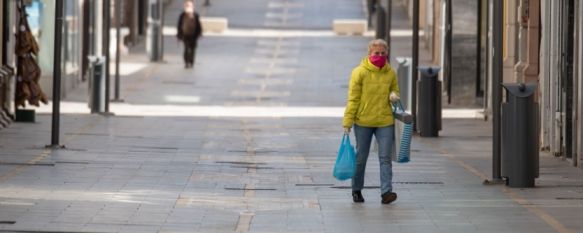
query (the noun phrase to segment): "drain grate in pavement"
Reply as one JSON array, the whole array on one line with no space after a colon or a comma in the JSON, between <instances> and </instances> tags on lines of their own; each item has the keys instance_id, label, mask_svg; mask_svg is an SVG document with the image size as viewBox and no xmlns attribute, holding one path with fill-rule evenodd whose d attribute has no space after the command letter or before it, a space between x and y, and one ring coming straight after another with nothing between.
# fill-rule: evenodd
<instances>
[{"instance_id":1,"label":"drain grate in pavement","mask_svg":"<svg viewBox=\"0 0 583 233\"><path fill-rule=\"evenodd\" d=\"M110 134L100 133L65 133L65 135L69 135L86 136L111 136Z\"/></svg>"},{"instance_id":2,"label":"drain grate in pavement","mask_svg":"<svg viewBox=\"0 0 583 233\"><path fill-rule=\"evenodd\" d=\"M178 150L178 148L174 147L164 147L148 146L131 146L134 148L150 149L165 150Z\"/></svg>"},{"instance_id":3,"label":"drain grate in pavement","mask_svg":"<svg viewBox=\"0 0 583 233\"><path fill-rule=\"evenodd\" d=\"M556 200L583 200L583 197L557 197Z\"/></svg>"},{"instance_id":4,"label":"drain grate in pavement","mask_svg":"<svg viewBox=\"0 0 583 233\"><path fill-rule=\"evenodd\" d=\"M393 182L393 184L405 184L420 185L424 184L435 185L442 185L445 183L441 182L430 182L432 181L422 182L409 181L407 182Z\"/></svg>"},{"instance_id":5,"label":"drain grate in pavement","mask_svg":"<svg viewBox=\"0 0 583 233\"><path fill-rule=\"evenodd\" d=\"M51 231L33 230L0 230L0 232L15 233L111 233L109 232L98 232L80 231Z\"/></svg>"},{"instance_id":6,"label":"drain grate in pavement","mask_svg":"<svg viewBox=\"0 0 583 233\"><path fill-rule=\"evenodd\" d=\"M75 148L64 148L63 150L69 151L84 152L88 151L87 149Z\"/></svg>"},{"instance_id":7,"label":"drain grate in pavement","mask_svg":"<svg viewBox=\"0 0 583 233\"><path fill-rule=\"evenodd\" d=\"M349 186L334 186L329 188L340 189L350 189L353 187ZM364 186L363 189L376 189L380 188L380 186Z\"/></svg>"},{"instance_id":8,"label":"drain grate in pavement","mask_svg":"<svg viewBox=\"0 0 583 233\"><path fill-rule=\"evenodd\" d=\"M225 190L243 191L275 191L278 189L270 188L232 188L226 187Z\"/></svg>"},{"instance_id":9,"label":"drain grate in pavement","mask_svg":"<svg viewBox=\"0 0 583 233\"><path fill-rule=\"evenodd\" d=\"M400 181L395 181L397 182L393 182L393 184L413 185L442 185L445 183L441 182L430 182L432 181L422 182L408 181L404 182ZM349 189L352 187L350 186L334 186L329 188L342 189ZM373 189L380 188L379 186L364 186L364 189Z\"/></svg>"},{"instance_id":10,"label":"drain grate in pavement","mask_svg":"<svg viewBox=\"0 0 583 233\"><path fill-rule=\"evenodd\" d=\"M232 161L217 161L214 163L225 164L242 165L263 165L267 163L257 162L259 163L252 162L248 162Z\"/></svg>"},{"instance_id":11,"label":"drain grate in pavement","mask_svg":"<svg viewBox=\"0 0 583 233\"><path fill-rule=\"evenodd\" d=\"M0 162L0 165L13 166L55 166L55 164L53 163L27 163L9 162Z\"/></svg>"},{"instance_id":12,"label":"drain grate in pavement","mask_svg":"<svg viewBox=\"0 0 583 233\"><path fill-rule=\"evenodd\" d=\"M295 186L302 187L331 187L335 185L333 184L295 184Z\"/></svg>"},{"instance_id":13,"label":"drain grate in pavement","mask_svg":"<svg viewBox=\"0 0 583 233\"><path fill-rule=\"evenodd\" d=\"M168 80L170 81L164 81L161 83L166 84L183 85L194 85L194 82L186 81L172 81Z\"/></svg>"},{"instance_id":14,"label":"drain grate in pavement","mask_svg":"<svg viewBox=\"0 0 583 233\"><path fill-rule=\"evenodd\" d=\"M83 161L57 161L54 163L61 164L80 164L85 165L89 164L89 162Z\"/></svg>"},{"instance_id":15,"label":"drain grate in pavement","mask_svg":"<svg viewBox=\"0 0 583 233\"><path fill-rule=\"evenodd\" d=\"M280 151L276 150L262 149L261 149L254 149L256 150L251 151L257 154L262 153L276 153ZM229 150L226 152L235 153L246 153L249 151L245 150Z\"/></svg>"},{"instance_id":16,"label":"drain grate in pavement","mask_svg":"<svg viewBox=\"0 0 583 233\"><path fill-rule=\"evenodd\" d=\"M250 168L255 169L259 169L257 170L264 169L276 169L273 167L269 167L253 166L238 166L234 165L230 167L233 168L239 168L252 169Z\"/></svg>"},{"instance_id":17,"label":"drain grate in pavement","mask_svg":"<svg viewBox=\"0 0 583 233\"><path fill-rule=\"evenodd\" d=\"M139 136L123 135L119 135L115 137L121 138L125 138L138 139L143 139L148 138L143 136Z\"/></svg>"}]
</instances>

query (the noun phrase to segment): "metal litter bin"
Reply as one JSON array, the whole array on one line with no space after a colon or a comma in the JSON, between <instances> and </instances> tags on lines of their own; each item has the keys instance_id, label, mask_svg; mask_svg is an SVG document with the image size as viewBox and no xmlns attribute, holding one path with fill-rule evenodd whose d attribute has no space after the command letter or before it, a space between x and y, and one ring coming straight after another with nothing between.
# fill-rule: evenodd
<instances>
[{"instance_id":1,"label":"metal litter bin","mask_svg":"<svg viewBox=\"0 0 583 233\"><path fill-rule=\"evenodd\" d=\"M149 2L148 23L147 36L146 45L146 49L151 62L155 62L163 60L163 39L162 32L163 34L162 21L162 10L161 1L157 0L150 0Z\"/></svg>"},{"instance_id":2,"label":"metal litter bin","mask_svg":"<svg viewBox=\"0 0 583 233\"><path fill-rule=\"evenodd\" d=\"M539 133L538 118L539 114L538 105L534 100L534 94L536 90L536 84L516 84L502 84L506 91L506 101L502 105L502 126L501 133L502 169L502 176L506 178L506 184L511 187L535 187L535 179L539 174Z\"/></svg>"},{"instance_id":3,"label":"metal litter bin","mask_svg":"<svg viewBox=\"0 0 583 233\"><path fill-rule=\"evenodd\" d=\"M440 70L440 67L420 67L417 69L421 72L421 77L418 81L418 90L417 94L418 98L417 120L417 128L421 137L438 137L438 132L441 128L441 81L438 80L438 74Z\"/></svg>"},{"instance_id":4,"label":"metal litter bin","mask_svg":"<svg viewBox=\"0 0 583 233\"><path fill-rule=\"evenodd\" d=\"M89 98L89 106L91 110L91 113L101 113L105 112L105 100L106 102L105 89L105 57L101 56L89 56L90 68L89 91L90 89Z\"/></svg>"},{"instance_id":5,"label":"metal litter bin","mask_svg":"<svg viewBox=\"0 0 583 233\"><path fill-rule=\"evenodd\" d=\"M398 79L398 84L400 91L400 98L404 108L407 112L411 112L412 90L412 73L411 58L407 57L397 57L396 59L398 63L397 73Z\"/></svg>"}]
</instances>

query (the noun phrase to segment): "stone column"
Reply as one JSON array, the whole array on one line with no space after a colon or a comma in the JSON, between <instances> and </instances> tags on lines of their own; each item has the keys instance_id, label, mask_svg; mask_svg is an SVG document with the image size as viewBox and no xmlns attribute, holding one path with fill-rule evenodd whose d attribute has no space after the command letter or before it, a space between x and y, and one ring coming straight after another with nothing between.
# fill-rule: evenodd
<instances>
[{"instance_id":1,"label":"stone column","mask_svg":"<svg viewBox=\"0 0 583 233\"><path fill-rule=\"evenodd\" d=\"M432 61L436 64L441 64L441 38L442 34L441 30L442 14L441 8L442 0L434 0L433 5L433 52L432 50L433 57Z\"/></svg>"},{"instance_id":2,"label":"stone column","mask_svg":"<svg viewBox=\"0 0 583 233\"><path fill-rule=\"evenodd\" d=\"M516 46L521 43L517 43L517 18L516 14L517 10L517 0L506 0L505 3L505 39L504 37L505 45L505 53L503 67L503 82L508 83L517 81L515 74L515 66L517 62Z\"/></svg>"},{"instance_id":3,"label":"stone column","mask_svg":"<svg viewBox=\"0 0 583 233\"><path fill-rule=\"evenodd\" d=\"M519 0L520 2L518 6L518 13L515 18L518 24L518 35L516 45L516 52L517 50L516 59L517 62L514 67L514 82L524 82L523 75L523 71L526 66L527 41L528 23L529 14L528 13L528 0Z\"/></svg>"},{"instance_id":4,"label":"stone column","mask_svg":"<svg viewBox=\"0 0 583 233\"><path fill-rule=\"evenodd\" d=\"M540 4L539 0L521 0L520 2L518 18L520 27L519 38L517 46L518 46L518 63L515 67L515 73L518 82L538 83L539 61L539 44L538 46L539 38L539 26Z\"/></svg>"},{"instance_id":5,"label":"stone column","mask_svg":"<svg viewBox=\"0 0 583 233\"><path fill-rule=\"evenodd\" d=\"M559 90L558 74L562 71L559 69L560 51L561 51L560 44L560 38L558 35L560 34L559 25L561 24L560 13L561 6L560 1L548 1L550 8L550 22L551 32L549 35L550 44L549 51L549 93L550 103L549 110L551 113L550 140L550 152L554 155L560 153L561 147L560 139L561 137L561 126L560 121L561 113L556 111L558 108L559 102L558 100L561 94Z\"/></svg>"},{"instance_id":6,"label":"stone column","mask_svg":"<svg viewBox=\"0 0 583 233\"><path fill-rule=\"evenodd\" d=\"M541 1L541 21L543 25L541 25L543 31L541 33L541 51L539 56L540 60L540 74L539 74L541 93L540 104L541 122L540 120L541 134L540 142L541 149L546 150L550 149L551 136L551 127L553 119L553 112L550 107L550 93L551 85L549 72L550 66L550 58L551 24L551 18L550 14L551 10L551 6L549 1Z\"/></svg>"},{"instance_id":7,"label":"stone column","mask_svg":"<svg viewBox=\"0 0 583 233\"><path fill-rule=\"evenodd\" d=\"M539 34L540 26L539 22L540 12L540 0L523 0L523 2L528 4L527 14L522 14L528 18L522 20L524 24L527 28L527 33L526 37L527 42L526 49L526 65L522 71L523 78L521 79L525 82L532 83L538 83L539 65ZM536 94L540 93L538 90Z\"/></svg>"}]
</instances>

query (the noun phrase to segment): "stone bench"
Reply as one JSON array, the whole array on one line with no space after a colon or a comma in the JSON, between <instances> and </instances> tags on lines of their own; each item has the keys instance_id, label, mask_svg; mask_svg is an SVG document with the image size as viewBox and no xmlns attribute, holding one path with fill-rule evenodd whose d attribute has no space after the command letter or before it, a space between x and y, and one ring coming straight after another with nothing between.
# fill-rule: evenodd
<instances>
[{"instance_id":1,"label":"stone bench","mask_svg":"<svg viewBox=\"0 0 583 233\"><path fill-rule=\"evenodd\" d=\"M211 17L201 17L201 22L204 32L210 32L221 33L225 31L226 30L228 26L228 22L227 18Z\"/></svg>"},{"instance_id":2,"label":"stone bench","mask_svg":"<svg viewBox=\"0 0 583 233\"><path fill-rule=\"evenodd\" d=\"M345 35L364 35L367 30L367 21L363 19L339 19L333 21L333 30L336 34Z\"/></svg>"}]
</instances>

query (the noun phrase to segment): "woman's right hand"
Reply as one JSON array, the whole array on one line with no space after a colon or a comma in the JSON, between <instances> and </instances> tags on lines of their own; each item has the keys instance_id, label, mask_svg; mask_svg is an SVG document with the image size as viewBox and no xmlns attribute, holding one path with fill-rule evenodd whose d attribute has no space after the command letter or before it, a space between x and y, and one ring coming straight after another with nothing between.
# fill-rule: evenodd
<instances>
[{"instance_id":1,"label":"woman's right hand","mask_svg":"<svg viewBox=\"0 0 583 233\"><path fill-rule=\"evenodd\" d=\"M351 129L348 127L349 128L344 128L344 134L348 134L346 135L350 134Z\"/></svg>"}]
</instances>

